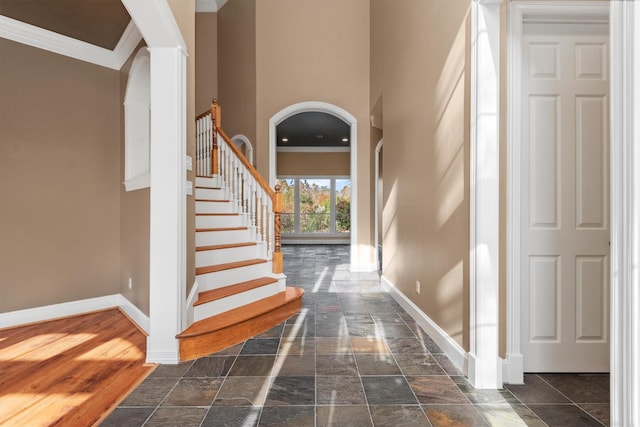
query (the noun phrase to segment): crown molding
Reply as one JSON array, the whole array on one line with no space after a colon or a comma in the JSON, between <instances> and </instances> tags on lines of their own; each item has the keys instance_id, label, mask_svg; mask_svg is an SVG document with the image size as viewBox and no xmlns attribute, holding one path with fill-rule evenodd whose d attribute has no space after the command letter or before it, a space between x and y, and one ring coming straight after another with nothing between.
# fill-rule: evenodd
<instances>
[{"instance_id":1,"label":"crown molding","mask_svg":"<svg viewBox=\"0 0 640 427\"><path fill-rule=\"evenodd\" d=\"M142 38L134 22L130 22L114 50L110 50L38 27L0 15L0 37L86 62L116 70L120 70Z\"/></svg>"},{"instance_id":2,"label":"crown molding","mask_svg":"<svg viewBox=\"0 0 640 427\"><path fill-rule=\"evenodd\" d=\"M196 13L207 12L217 12L226 4L228 0L196 0Z\"/></svg>"}]
</instances>

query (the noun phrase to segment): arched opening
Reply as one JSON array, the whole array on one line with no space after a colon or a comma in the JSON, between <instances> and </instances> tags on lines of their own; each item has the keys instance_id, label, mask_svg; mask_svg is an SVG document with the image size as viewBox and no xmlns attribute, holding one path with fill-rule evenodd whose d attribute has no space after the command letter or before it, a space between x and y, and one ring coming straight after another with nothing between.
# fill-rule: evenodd
<instances>
[{"instance_id":1,"label":"arched opening","mask_svg":"<svg viewBox=\"0 0 640 427\"><path fill-rule=\"evenodd\" d=\"M255 166L253 159L254 158L253 151L253 147L249 139L245 135L239 134L232 137L231 139L236 145L249 162L251 164Z\"/></svg>"},{"instance_id":2,"label":"arched opening","mask_svg":"<svg viewBox=\"0 0 640 427\"><path fill-rule=\"evenodd\" d=\"M150 177L150 57L148 49L144 46L137 53L133 61L128 78L124 104L125 114L125 173L124 180L126 191L130 191L150 186Z\"/></svg>"},{"instance_id":3,"label":"arched opening","mask_svg":"<svg viewBox=\"0 0 640 427\"><path fill-rule=\"evenodd\" d=\"M311 101L295 104L285 108L273 116L269 122L269 177L271 186L275 185L277 176L277 150L278 146L277 135L277 126L292 116L302 113L312 112L325 113L341 120L347 125L349 130L348 139L350 156L349 161L350 199L351 199L349 220L350 224L350 238L349 236L352 269L358 269L357 211L357 121L355 117L345 110L339 107L328 103Z\"/></svg>"}]
</instances>

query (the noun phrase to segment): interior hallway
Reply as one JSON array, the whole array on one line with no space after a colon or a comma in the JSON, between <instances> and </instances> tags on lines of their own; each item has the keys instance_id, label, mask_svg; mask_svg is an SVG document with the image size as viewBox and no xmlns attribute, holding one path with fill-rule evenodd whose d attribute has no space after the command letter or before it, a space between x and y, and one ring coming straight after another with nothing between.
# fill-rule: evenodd
<instances>
[{"instance_id":1,"label":"interior hallway","mask_svg":"<svg viewBox=\"0 0 640 427\"><path fill-rule=\"evenodd\" d=\"M285 246L283 250L288 284L305 288L303 308L300 314L262 335L222 352L176 366L160 365L107 419L102 426L328 426L595 426L608 425L609 409L609 375L527 375L525 386L512 386L500 391L475 391L438 347L400 306L382 289L377 273L349 273L349 246Z\"/></svg>"}]
</instances>

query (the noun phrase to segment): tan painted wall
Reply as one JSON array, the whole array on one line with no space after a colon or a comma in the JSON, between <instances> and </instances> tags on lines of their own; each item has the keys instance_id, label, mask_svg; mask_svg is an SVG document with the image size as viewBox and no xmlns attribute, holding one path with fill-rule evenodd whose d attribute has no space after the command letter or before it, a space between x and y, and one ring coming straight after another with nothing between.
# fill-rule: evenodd
<instances>
[{"instance_id":1,"label":"tan painted wall","mask_svg":"<svg viewBox=\"0 0 640 427\"><path fill-rule=\"evenodd\" d=\"M239 133L245 135L252 143L256 147L256 50L256 0L234 0L226 3L218 12L218 93L220 104L222 108L222 127L230 138Z\"/></svg>"},{"instance_id":2,"label":"tan painted wall","mask_svg":"<svg viewBox=\"0 0 640 427\"><path fill-rule=\"evenodd\" d=\"M314 0L272 0L268 2L257 2L256 9L257 128L256 151L258 169L264 176L268 176L269 119L286 107L302 101L323 101L340 107L352 114L358 121L357 172L358 240L361 256L356 262L363 264L373 263L370 203L370 169L369 77L369 0L328 0L321 2Z\"/></svg>"},{"instance_id":3,"label":"tan painted wall","mask_svg":"<svg viewBox=\"0 0 640 427\"><path fill-rule=\"evenodd\" d=\"M121 108L119 72L0 39L0 295L0 312L4 312L119 293L120 188L122 179L120 165L120 144Z\"/></svg>"},{"instance_id":4,"label":"tan painted wall","mask_svg":"<svg viewBox=\"0 0 640 427\"><path fill-rule=\"evenodd\" d=\"M196 115L209 110L212 99L218 97L218 48L217 35L218 29L217 20L217 13L196 13L195 28L196 67L195 76L196 82L195 86L196 106Z\"/></svg>"},{"instance_id":5,"label":"tan painted wall","mask_svg":"<svg viewBox=\"0 0 640 427\"><path fill-rule=\"evenodd\" d=\"M349 176L350 172L350 153L309 153L281 152L277 154L277 176L284 176Z\"/></svg>"},{"instance_id":6,"label":"tan painted wall","mask_svg":"<svg viewBox=\"0 0 640 427\"><path fill-rule=\"evenodd\" d=\"M384 157L383 274L457 342L468 350L469 342L469 289L468 270L469 248L469 86L469 0L453 2L449 0L405 0L400 8L395 2L372 0L371 25L372 32L371 85L372 104L382 96L384 137L385 142ZM416 279L422 283L421 295L415 292Z\"/></svg>"},{"instance_id":7,"label":"tan painted wall","mask_svg":"<svg viewBox=\"0 0 640 427\"><path fill-rule=\"evenodd\" d=\"M169 3L186 45L188 54L187 63L187 155L195 160L195 137L196 95L195 91L196 87L196 43L195 2L179 0L168 0ZM186 281L186 290L187 296L195 281L195 199L191 196L187 196L186 220L187 224L186 265L187 276ZM187 171L187 180L195 182L195 171Z\"/></svg>"}]
</instances>

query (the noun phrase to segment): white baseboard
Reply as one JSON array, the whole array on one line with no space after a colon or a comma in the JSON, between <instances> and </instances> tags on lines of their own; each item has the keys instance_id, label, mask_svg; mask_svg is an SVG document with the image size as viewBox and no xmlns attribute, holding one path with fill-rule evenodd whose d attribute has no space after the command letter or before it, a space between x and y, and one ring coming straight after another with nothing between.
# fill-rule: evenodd
<instances>
[{"instance_id":1,"label":"white baseboard","mask_svg":"<svg viewBox=\"0 0 640 427\"><path fill-rule=\"evenodd\" d=\"M40 322L112 308L119 307L143 330L148 333L149 329L149 318L143 313L133 304L121 294L115 294L106 296L87 299L39 307L3 313L0 314L0 328L5 328Z\"/></svg>"},{"instance_id":2,"label":"white baseboard","mask_svg":"<svg viewBox=\"0 0 640 427\"><path fill-rule=\"evenodd\" d=\"M129 318L141 329L147 334L149 334L150 328L150 320L148 316L144 314L141 310L130 301L121 294L118 294L119 300L120 300L118 306L122 311L126 313Z\"/></svg>"},{"instance_id":3,"label":"white baseboard","mask_svg":"<svg viewBox=\"0 0 640 427\"><path fill-rule=\"evenodd\" d=\"M403 308L425 331L436 343L443 351L449 359L463 374L467 375L467 369L468 363L467 352L456 342L441 328L389 281L386 277L382 276L381 281L383 286Z\"/></svg>"},{"instance_id":4,"label":"white baseboard","mask_svg":"<svg viewBox=\"0 0 640 427\"><path fill-rule=\"evenodd\" d=\"M510 384L524 384L524 360L522 354L507 354L507 358L503 360L503 364L502 377L504 382Z\"/></svg>"},{"instance_id":5,"label":"white baseboard","mask_svg":"<svg viewBox=\"0 0 640 427\"><path fill-rule=\"evenodd\" d=\"M172 364L176 364L180 363L179 354L175 351L170 350L166 351L147 351L146 363ZM150 348L149 344L147 344L147 348Z\"/></svg>"}]
</instances>

